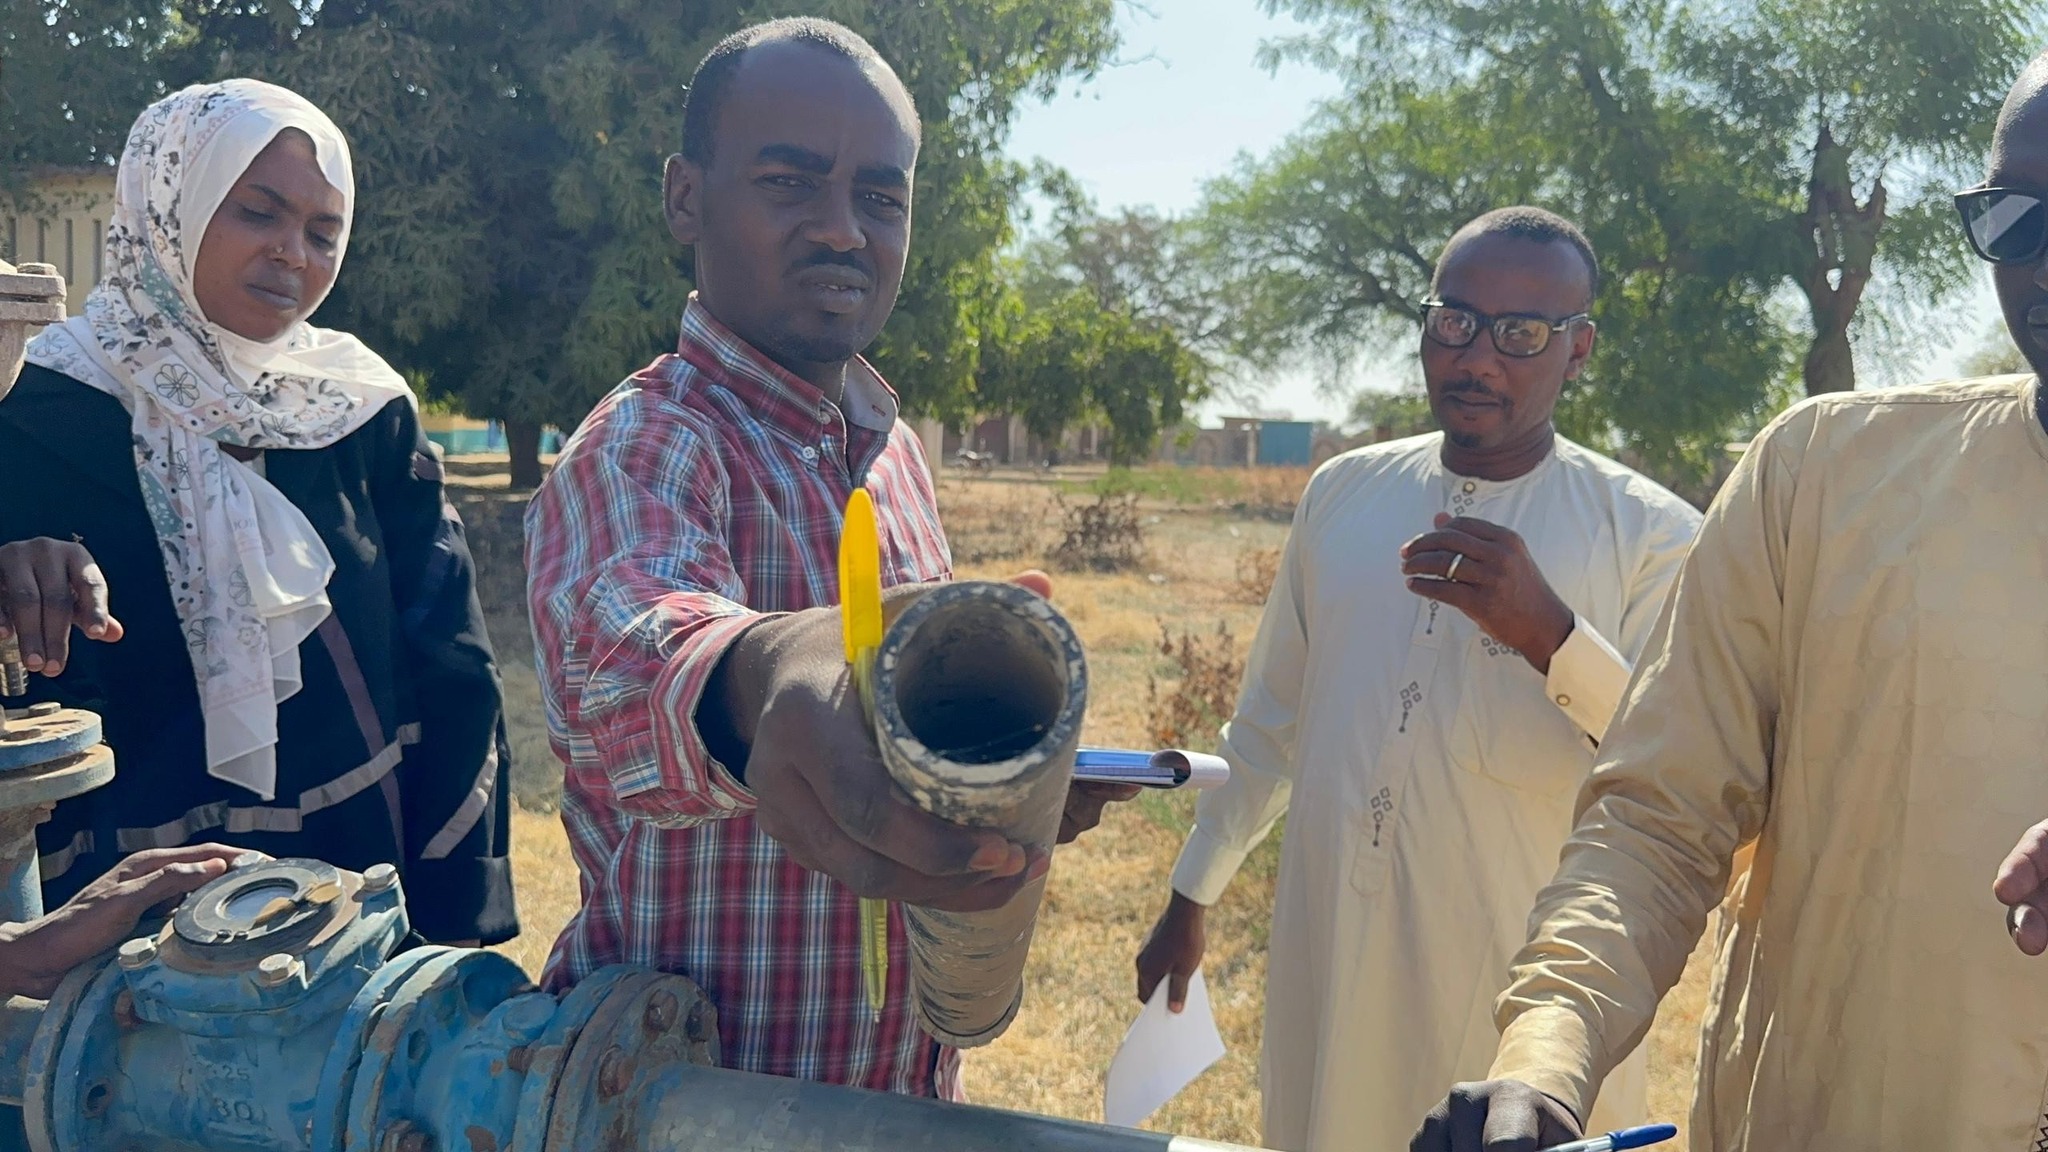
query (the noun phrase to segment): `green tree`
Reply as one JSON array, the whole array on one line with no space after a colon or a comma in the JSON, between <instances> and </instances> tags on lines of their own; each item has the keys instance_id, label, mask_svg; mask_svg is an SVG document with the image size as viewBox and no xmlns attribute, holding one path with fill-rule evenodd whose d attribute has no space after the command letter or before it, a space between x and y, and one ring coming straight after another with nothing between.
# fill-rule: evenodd
<instances>
[{"instance_id":1,"label":"green tree","mask_svg":"<svg viewBox=\"0 0 2048 1152\"><path fill-rule=\"evenodd\" d=\"M1677 471L1704 469L1729 430L1756 421L1801 387L1812 393L1854 386L1849 335L1870 322L1862 307L1875 275L1890 275L1898 301L1942 293L1962 282L1964 258L1948 234L1943 199L1982 152L2000 95L2022 60L2038 7L1981 0L1755 0L1714 6L1651 0L1268 0L1318 28L1275 52L1339 71L1348 91L1267 160L1219 184L1203 221L1211 249L1236 262L1235 293L1246 303L1232 336L1240 353L1267 359L1305 347L1353 357L1407 327L1440 245L1463 219L1509 202L1543 203L1579 221L1601 252L1609 284L1596 308L1602 347L1584 383L1568 392L1561 416L1569 430ZM1805 303L1806 324L1789 314L1788 297Z\"/></svg>"},{"instance_id":2,"label":"green tree","mask_svg":"<svg viewBox=\"0 0 2048 1152\"><path fill-rule=\"evenodd\" d=\"M1031 178L1052 206L1048 229L1026 245L1024 280L1027 293L1078 285L1087 288L1104 307L1118 309L1141 321L1171 327L1191 349L1199 351L1210 365L1219 367L1227 350L1221 345L1229 315L1225 300L1217 293L1207 251L1192 221L1166 216L1150 208L1125 208L1102 214L1069 173L1040 163Z\"/></svg>"},{"instance_id":3,"label":"green tree","mask_svg":"<svg viewBox=\"0 0 2048 1152\"><path fill-rule=\"evenodd\" d=\"M2032 369L2002 322L1988 327L1981 344L1962 362L1961 369L1965 377L2005 375L2030 373Z\"/></svg>"},{"instance_id":4,"label":"green tree","mask_svg":"<svg viewBox=\"0 0 2048 1152\"><path fill-rule=\"evenodd\" d=\"M19 195L30 172L38 165L74 166L112 163L138 111L164 91L156 60L189 38L189 32L165 4L136 4L126 0L0 0L0 194Z\"/></svg>"},{"instance_id":5,"label":"green tree","mask_svg":"<svg viewBox=\"0 0 2048 1152\"><path fill-rule=\"evenodd\" d=\"M1405 437L1423 434L1434 429L1436 424L1426 395L1418 388L1399 391L1361 390L1353 398L1346 421L1347 426L1365 431L1384 429L1392 437Z\"/></svg>"},{"instance_id":6,"label":"green tree","mask_svg":"<svg viewBox=\"0 0 2048 1152\"><path fill-rule=\"evenodd\" d=\"M629 2L625 0L320 0L173 0L167 5L107 3L79 16L119 42L124 21L161 20L172 30L134 49L155 89L194 79L247 74L290 85L324 106L348 132L357 156L358 222L347 268L320 321L349 328L475 415L504 418L514 447L514 483L537 483L540 424L574 424L616 380L668 346L689 284L689 256L668 237L659 205L660 163L678 146L685 84L698 59L725 33L789 10L753 0ZM1001 297L995 274L1024 172L999 154L1018 101L1095 68L1114 47L1113 0L925 0L818 0L798 7L861 30L898 69L925 118L911 263L896 314L872 353L912 411L954 416L974 409L973 384L983 325ZM118 152L120 135L97 129L91 146L45 133L44 151ZM25 118L50 121L58 86L7 92L39 107ZM8 11L11 25L31 25L48 3ZM121 131L145 98L140 89L122 98ZM66 84L90 80L74 69Z\"/></svg>"},{"instance_id":7,"label":"green tree","mask_svg":"<svg viewBox=\"0 0 2048 1152\"><path fill-rule=\"evenodd\" d=\"M1180 421L1185 403L1198 393L1199 362L1170 327L1137 319L1127 312L1105 306L1087 287L1072 286L1054 295L1007 293L982 339L977 394L985 410L1015 413L1041 440L1056 440L1065 429L1084 419L1100 418L1108 429L1111 462L1125 466L1149 457L1162 429Z\"/></svg>"},{"instance_id":8,"label":"green tree","mask_svg":"<svg viewBox=\"0 0 2048 1152\"><path fill-rule=\"evenodd\" d=\"M1125 465L1149 457L1162 429L1178 422L1187 403L1207 393L1213 365L1195 349L1221 322L1216 302L1187 276L1190 251L1184 224L1148 211L1128 210L1107 217L1098 213L1063 172L1041 169L1033 176L1056 204L1051 227L1002 264L1000 293L983 329L974 396L984 410L1020 415L1034 435L1049 441L1082 419L1099 419L1109 426L1111 459Z\"/></svg>"},{"instance_id":9,"label":"green tree","mask_svg":"<svg viewBox=\"0 0 2048 1152\"><path fill-rule=\"evenodd\" d=\"M1609 448L1631 448L1667 475L1708 469L1727 429L1771 410L1789 370L1792 353L1767 281L1750 275L1713 279L1680 273L1677 266L1692 258L1630 200L1562 187L1541 149L1561 137L1545 115L1525 103L1496 101L1491 93L1453 90L1389 94L1359 92L1324 109L1312 124L1266 159L1213 186L1202 217L1205 241L1238 309L1230 336L1234 353L1255 364L1313 357L1341 367L1418 338L1415 323L1438 251L1456 227L1489 208L1513 203L1542 202L1582 222L1600 253L1607 280L1594 309L1601 343L1585 375L1565 392L1558 418L1568 436Z\"/></svg>"}]
</instances>

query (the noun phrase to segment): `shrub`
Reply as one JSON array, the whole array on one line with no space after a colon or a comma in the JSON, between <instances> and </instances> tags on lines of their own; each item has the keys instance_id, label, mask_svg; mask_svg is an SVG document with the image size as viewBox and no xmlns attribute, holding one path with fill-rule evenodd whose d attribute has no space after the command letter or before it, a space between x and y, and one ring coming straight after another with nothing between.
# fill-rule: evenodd
<instances>
[{"instance_id":1,"label":"shrub","mask_svg":"<svg viewBox=\"0 0 2048 1152\"><path fill-rule=\"evenodd\" d=\"M1145 560L1144 532L1135 495L1121 496L1104 493L1091 504L1069 504L1063 496L1058 499L1063 531L1062 541L1047 557L1054 566L1076 571L1114 572L1138 568Z\"/></svg>"},{"instance_id":2,"label":"shrub","mask_svg":"<svg viewBox=\"0 0 2048 1152\"><path fill-rule=\"evenodd\" d=\"M1240 553L1237 560L1235 578L1231 586L1232 595L1243 602L1263 605L1269 596L1278 573L1281 548L1250 548Z\"/></svg>"},{"instance_id":3,"label":"shrub","mask_svg":"<svg viewBox=\"0 0 2048 1152\"><path fill-rule=\"evenodd\" d=\"M1170 668L1165 685L1157 674L1148 677L1148 727L1157 746L1205 748L1213 744L1221 725L1232 715L1244 667L1226 622L1219 621L1214 632L1204 636L1188 630L1175 637L1162 620L1160 652Z\"/></svg>"}]
</instances>

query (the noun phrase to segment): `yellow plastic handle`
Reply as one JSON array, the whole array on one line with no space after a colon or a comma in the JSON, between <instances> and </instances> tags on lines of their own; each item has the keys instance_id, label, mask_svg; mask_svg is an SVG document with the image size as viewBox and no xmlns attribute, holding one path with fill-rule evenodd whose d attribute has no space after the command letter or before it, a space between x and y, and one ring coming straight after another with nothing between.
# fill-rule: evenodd
<instances>
[{"instance_id":1,"label":"yellow plastic handle","mask_svg":"<svg viewBox=\"0 0 2048 1152\"><path fill-rule=\"evenodd\" d=\"M879 541L873 502L866 488L855 488L846 507L838 558L843 625L847 662L859 666L864 655L879 647L884 636Z\"/></svg>"},{"instance_id":2,"label":"yellow plastic handle","mask_svg":"<svg viewBox=\"0 0 2048 1152\"><path fill-rule=\"evenodd\" d=\"M838 555L841 608L846 655L865 703L867 697L870 666L884 634L878 531L872 498L865 488L854 488L845 511ZM879 1018L886 994L888 962L888 915L886 901L864 898L860 901L861 957L864 988L872 1016Z\"/></svg>"}]
</instances>

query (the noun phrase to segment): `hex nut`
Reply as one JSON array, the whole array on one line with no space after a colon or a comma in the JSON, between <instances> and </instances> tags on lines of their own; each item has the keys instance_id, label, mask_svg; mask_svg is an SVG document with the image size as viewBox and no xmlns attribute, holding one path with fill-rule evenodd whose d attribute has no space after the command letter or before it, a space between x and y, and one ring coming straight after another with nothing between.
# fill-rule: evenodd
<instances>
[{"instance_id":1,"label":"hex nut","mask_svg":"<svg viewBox=\"0 0 2048 1152\"><path fill-rule=\"evenodd\" d=\"M644 1025L649 1034L660 1035L665 1033L677 1024L680 1006L675 994L663 988L651 996L644 1013Z\"/></svg>"},{"instance_id":2,"label":"hex nut","mask_svg":"<svg viewBox=\"0 0 2048 1152\"><path fill-rule=\"evenodd\" d=\"M276 986L284 984L293 979L301 969L301 963L297 958L285 953L273 953L260 960L256 969L256 979L258 983L267 986Z\"/></svg>"},{"instance_id":3,"label":"hex nut","mask_svg":"<svg viewBox=\"0 0 2048 1152\"><path fill-rule=\"evenodd\" d=\"M379 1152L432 1152L434 1143L430 1135L421 1131L411 1121L399 1121L385 1130L378 1144Z\"/></svg>"},{"instance_id":4,"label":"hex nut","mask_svg":"<svg viewBox=\"0 0 2048 1152\"><path fill-rule=\"evenodd\" d=\"M118 963L122 969L132 971L146 967L157 959L158 947L154 939L147 937L140 937L126 941L120 947L117 954Z\"/></svg>"},{"instance_id":5,"label":"hex nut","mask_svg":"<svg viewBox=\"0 0 2048 1152\"><path fill-rule=\"evenodd\" d=\"M601 1099L614 1098L624 1092L629 1085L633 1070L631 1061L620 1047L615 1046L606 1050L601 1059L599 1067L598 1086Z\"/></svg>"}]
</instances>

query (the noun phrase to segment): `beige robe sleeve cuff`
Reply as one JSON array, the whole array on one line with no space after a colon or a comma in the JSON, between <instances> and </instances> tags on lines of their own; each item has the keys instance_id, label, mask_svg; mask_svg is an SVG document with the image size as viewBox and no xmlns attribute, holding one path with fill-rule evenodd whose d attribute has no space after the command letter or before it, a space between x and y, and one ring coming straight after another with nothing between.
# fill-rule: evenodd
<instances>
[{"instance_id":1,"label":"beige robe sleeve cuff","mask_svg":"<svg viewBox=\"0 0 2048 1152\"><path fill-rule=\"evenodd\" d=\"M1508 1079L1524 1082L1565 1105L1583 1121L1597 1086L1592 1082L1593 1040L1583 1018L1571 1008L1555 1005L1528 1009L1506 1026L1487 1080Z\"/></svg>"},{"instance_id":2,"label":"beige robe sleeve cuff","mask_svg":"<svg viewBox=\"0 0 2048 1152\"><path fill-rule=\"evenodd\" d=\"M1545 686L1552 702L1565 712L1566 716L1595 742L1602 740L1627 688L1633 669L1631 663L1581 616L1575 616L1574 627L1562 646L1552 655Z\"/></svg>"},{"instance_id":3,"label":"beige robe sleeve cuff","mask_svg":"<svg viewBox=\"0 0 2048 1152\"><path fill-rule=\"evenodd\" d=\"M1172 873L1171 881L1173 890L1195 903L1207 907L1217 902L1247 856L1249 850L1230 845L1210 834L1197 824L1190 833Z\"/></svg>"}]
</instances>

